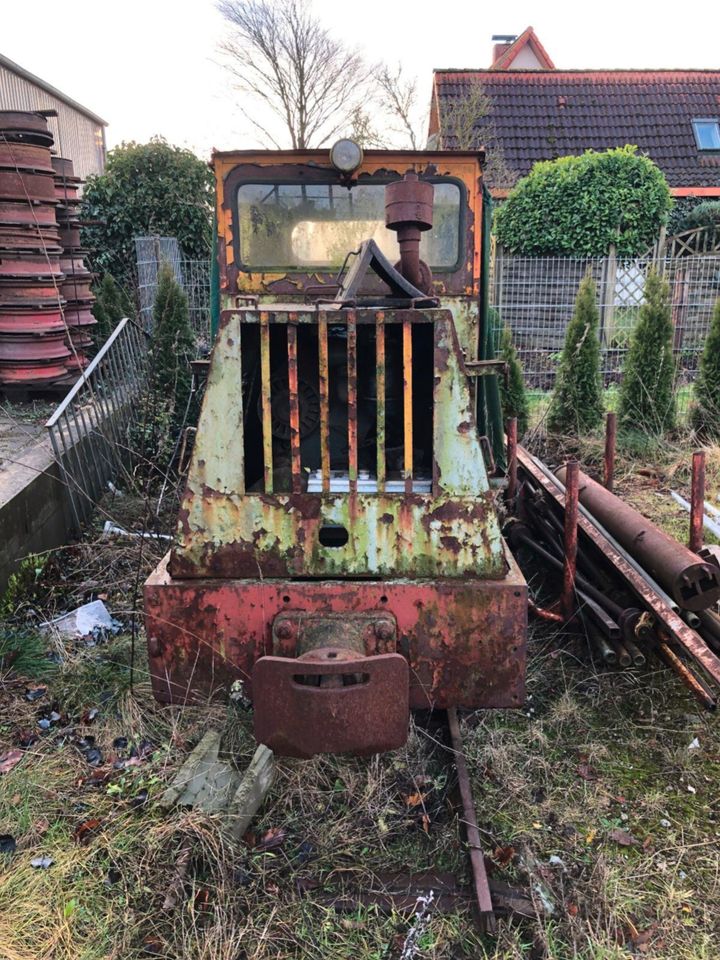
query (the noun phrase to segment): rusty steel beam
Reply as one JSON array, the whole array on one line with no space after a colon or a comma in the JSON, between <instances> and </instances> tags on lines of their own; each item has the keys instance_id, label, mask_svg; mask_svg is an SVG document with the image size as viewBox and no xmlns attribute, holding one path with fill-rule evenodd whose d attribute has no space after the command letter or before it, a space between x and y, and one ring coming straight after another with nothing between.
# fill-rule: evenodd
<instances>
[{"instance_id":1,"label":"rusty steel beam","mask_svg":"<svg viewBox=\"0 0 720 960\"><path fill-rule=\"evenodd\" d=\"M703 530L705 495L705 453L703 449L693 452L690 509L690 521L689 550L696 554L703 548Z\"/></svg>"},{"instance_id":2,"label":"rusty steel beam","mask_svg":"<svg viewBox=\"0 0 720 960\"><path fill-rule=\"evenodd\" d=\"M378 493L384 493L386 481L386 453L385 449L386 437L386 373L385 350L385 313L379 310L376 314L376 468Z\"/></svg>"},{"instance_id":3,"label":"rusty steel beam","mask_svg":"<svg viewBox=\"0 0 720 960\"><path fill-rule=\"evenodd\" d=\"M517 492L517 446L518 442L517 427L517 418L513 417L508 420L506 424L507 450L507 458L508 464L507 475L506 502L510 505L514 502Z\"/></svg>"},{"instance_id":4,"label":"rusty steel beam","mask_svg":"<svg viewBox=\"0 0 720 960\"><path fill-rule=\"evenodd\" d=\"M357 400L358 396L357 383L357 327L355 310L349 309L347 315L347 398L348 420L347 426L348 450L348 470L349 492L351 497L356 497L358 488L358 443Z\"/></svg>"},{"instance_id":5,"label":"rusty steel beam","mask_svg":"<svg viewBox=\"0 0 720 960\"><path fill-rule=\"evenodd\" d=\"M677 643L705 669L715 683L720 684L720 659L714 655L699 635L686 624L668 602L656 592L635 566L630 563L612 539L599 530L588 513L581 509L578 520L580 529L623 577L645 607L651 611ZM551 498L564 508L565 488L561 481L542 469L524 448L518 447L519 464Z\"/></svg>"},{"instance_id":6,"label":"rusty steel beam","mask_svg":"<svg viewBox=\"0 0 720 960\"><path fill-rule=\"evenodd\" d=\"M483 856L470 779L464 754L456 707L450 707L447 711L448 724L456 768L466 830L473 881L473 885L479 913L479 919L482 926L487 932L493 932L495 928L495 915Z\"/></svg>"},{"instance_id":7,"label":"rusty steel beam","mask_svg":"<svg viewBox=\"0 0 720 960\"><path fill-rule=\"evenodd\" d=\"M302 489L300 435L300 416L298 386L297 318L297 314L290 313L287 329L289 411L291 473L293 494L300 493Z\"/></svg>"},{"instance_id":8,"label":"rusty steel beam","mask_svg":"<svg viewBox=\"0 0 720 960\"><path fill-rule=\"evenodd\" d=\"M577 569L578 517L579 467L577 460L570 460L566 465L567 482L564 509L564 553L563 582L560 606L566 621L570 620L574 614L575 604L574 592Z\"/></svg>"},{"instance_id":9,"label":"rusty steel beam","mask_svg":"<svg viewBox=\"0 0 720 960\"><path fill-rule=\"evenodd\" d=\"M583 473L579 475L579 499L589 511L648 572L656 580L665 588L681 608L695 611L710 608L720 597L720 569L703 560L670 537L635 509ZM564 483L567 474L564 467L557 471L558 478Z\"/></svg>"},{"instance_id":10,"label":"rusty steel beam","mask_svg":"<svg viewBox=\"0 0 720 960\"><path fill-rule=\"evenodd\" d=\"M607 490L612 492L614 484L614 478L617 418L614 412L607 413L606 422L605 447L604 456L604 485Z\"/></svg>"},{"instance_id":11,"label":"rusty steel beam","mask_svg":"<svg viewBox=\"0 0 720 960\"><path fill-rule=\"evenodd\" d=\"M412 366L413 360L412 335L412 326L410 320L404 319L402 323L403 363L403 422L404 470L405 491L408 495L412 493L413 477L413 376Z\"/></svg>"},{"instance_id":12,"label":"rusty steel beam","mask_svg":"<svg viewBox=\"0 0 720 960\"><path fill-rule=\"evenodd\" d=\"M270 332L269 312L263 311L260 314L261 377L262 434L264 461L264 492L268 494L273 493L274 478L273 473L272 415L271 400Z\"/></svg>"}]
</instances>

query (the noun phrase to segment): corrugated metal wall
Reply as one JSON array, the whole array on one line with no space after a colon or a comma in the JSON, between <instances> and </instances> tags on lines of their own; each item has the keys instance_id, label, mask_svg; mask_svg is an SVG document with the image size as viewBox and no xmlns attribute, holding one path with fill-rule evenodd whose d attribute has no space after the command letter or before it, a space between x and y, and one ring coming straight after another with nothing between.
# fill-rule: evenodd
<instances>
[{"instance_id":1,"label":"corrugated metal wall","mask_svg":"<svg viewBox=\"0 0 720 960\"><path fill-rule=\"evenodd\" d=\"M101 173L104 167L105 155L103 128L97 122L0 64L0 109L15 109L32 111L50 109L57 111L58 116L49 118L49 124L55 138L55 152L73 160L75 174L84 179L90 174Z\"/></svg>"}]
</instances>

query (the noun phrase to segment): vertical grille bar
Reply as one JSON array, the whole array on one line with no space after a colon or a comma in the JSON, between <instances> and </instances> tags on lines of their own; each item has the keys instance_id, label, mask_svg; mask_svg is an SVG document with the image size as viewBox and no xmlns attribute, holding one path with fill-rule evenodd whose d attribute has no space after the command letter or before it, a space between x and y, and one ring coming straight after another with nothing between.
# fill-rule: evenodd
<instances>
[{"instance_id":1,"label":"vertical grille bar","mask_svg":"<svg viewBox=\"0 0 720 960\"><path fill-rule=\"evenodd\" d=\"M347 364L348 386L348 452L349 474L349 492L352 497L357 494L358 466L357 413L357 333L356 314L355 310L349 310L347 322Z\"/></svg>"},{"instance_id":2,"label":"vertical grille bar","mask_svg":"<svg viewBox=\"0 0 720 960\"><path fill-rule=\"evenodd\" d=\"M405 493L409 495L412 491L413 481L413 396L412 363L413 356L412 347L412 325L409 319L403 319L403 402L404 436L403 440L404 452L404 468L403 472L405 483Z\"/></svg>"},{"instance_id":3,"label":"vertical grille bar","mask_svg":"<svg viewBox=\"0 0 720 960\"><path fill-rule=\"evenodd\" d=\"M301 493L301 462L300 439L300 419L298 389L297 321L297 313L290 313L287 328L288 371L290 434L290 441L292 493Z\"/></svg>"},{"instance_id":4,"label":"vertical grille bar","mask_svg":"<svg viewBox=\"0 0 720 960\"><path fill-rule=\"evenodd\" d=\"M385 313L379 310L376 314L376 430L377 444L376 449L377 483L378 493L384 493L386 481L385 430L386 424L385 418L386 384L385 359Z\"/></svg>"},{"instance_id":5,"label":"vertical grille bar","mask_svg":"<svg viewBox=\"0 0 720 960\"><path fill-rule=\"evenodd\" d=\"M318 330L320 417L320 440L322 489L325 494L330 491L330 464L329 441L329 366L328 343L328 326L326 317L322 315L319 320Z\"/></svg>"},{"instance_id":6,"label":"vertical grille bar","mask_svg":"<svg viewBox=\"0 0 720 960\"><path fill-rule=\"evenodd\" d=\"M263 311L260 315L261 374L262 435L263 439L264 467L264 493L273 493L273 461L272 438L272 421L270 371L270 337L269 314Z\"/></svg>"}]
</instances>

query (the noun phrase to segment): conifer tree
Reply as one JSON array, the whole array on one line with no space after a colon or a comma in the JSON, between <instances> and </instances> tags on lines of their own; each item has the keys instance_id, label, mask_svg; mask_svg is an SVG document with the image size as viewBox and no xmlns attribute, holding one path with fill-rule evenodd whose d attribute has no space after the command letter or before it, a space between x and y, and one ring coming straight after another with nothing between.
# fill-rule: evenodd
<instances>
[{"instance_id":1,"label":"conifer tree","mask_svg":"<svg viewBox=\"0 0 720 960\"><path fill-rule=\"evenodd\" d=\"M651 270L645 283L645 301L640 309L639 319L633 331L624 364L619 397L619 420L626 427L633 427L647 433L659 434L673 428L675 421L675 398L674 394L675 362L673 355L673 332L669 288L668 282Z\"/></svg>"},{"instance_id":2,"label":"conifer tree","mask_svg":"<svg viewBox=\"0 0 720 960\"><path fill-rule=\"evenodd\" d=\"M106 273L96 289L96 299L92 311L97 323L94 336L97 344L101 345L124 317L135 317L136 311L124 288L120 287L111 274Z\"/></svg>"},{"instance_id":3,"label":"conifer tree","mask_svg":"<svg viewBox=\"0 0 720 960\"><path fill-rule=\"evenodd\" d=\"M695 402L691 415L692 424L701 433L712 439L720 439L720 298L715 304L712 320L700 362L698 377L694 389Z\"/></svg>"},{"instance_id":4,"label":"conifer tree","mask_svg":"<svg viewBox=\"0 0 720 960\"><path fill-rule=\"evenodd\" d=\"M596 302L596 289L592 279L589 275L584 278L579 286L574 315L568 326L547 418L548 430L552 433L575 436L595 430L601 424L604 410L600 361L600 348L598 336L599 318Z\"/></svg>"},{"instance_id":5,"label":"conifer tree","mask_svg":"<svg viewBox=\"0 0 720 960\"><path fill-rule=\"evenodd\" d=\"M501 358L507 366L507 376L500 379L500 388L503 417L506 420L513 417L517 418L518 436L522 436L527 431L529 416L529 404L525 386L523 371L512 336L512 332L509 326L505 325L502 332L499 353Z\"/></svg>"},{"instance_id":6,"label":"conifer tree","mask_svg":"<svg viewBox=\"0 0 720 960\"><path fill-rule=\"evenodd\" d=\"M175 277L172 267L165 262L159 269L157 290L153 310L153 329L151 345L151 387L158 400L168 405L174 418L182 417L191 391L192 375L190 364L195 355L194 337L190 323L187 297Z\"/></svg>"}]
</instances>

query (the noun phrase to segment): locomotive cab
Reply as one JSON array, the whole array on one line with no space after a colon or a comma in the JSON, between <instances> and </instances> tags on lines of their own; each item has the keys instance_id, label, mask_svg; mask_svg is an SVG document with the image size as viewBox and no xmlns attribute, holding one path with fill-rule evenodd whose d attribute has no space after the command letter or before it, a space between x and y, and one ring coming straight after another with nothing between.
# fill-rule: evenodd
<instances>
[{"instance_id":1,"label":"locomotive cab","mask_svg":"<svg viewBox=\"0 0 720 960\"><path fill-rule=\"evenodd\" d=\"M215 153L221 311L174 546L145 584L145 615L154 696L167 703L225 695L239 686L253 703L256 738L282 755L306 757L319 752L374 753L405 743L410 709L519 707L524 699L527 589L501 536L478 427L479 377L493 368L481 354L482 156L475 153L361 151L347 141L332 151Z\"/></svg>"}]
</instances>

